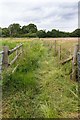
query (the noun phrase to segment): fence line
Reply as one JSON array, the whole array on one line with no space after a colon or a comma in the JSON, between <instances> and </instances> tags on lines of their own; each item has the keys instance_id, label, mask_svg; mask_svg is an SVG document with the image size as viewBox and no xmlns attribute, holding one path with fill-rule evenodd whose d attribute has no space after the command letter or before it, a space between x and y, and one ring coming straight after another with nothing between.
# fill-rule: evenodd
<instances>
[{"instance_id":1,"label":"fence line","mask_svg":"<svg viewBox=\"0 0 80 120\"><path fill-rule=\"evenodd\" d=\"M58 53L59 59L61 64L66 64L64 63L68 62L72 60L72 75L71 73L72 78L71 76L72 80L76 80L77 72L78 74L78 79L80 79L80 52L78 52L79 50L79 45L77 45L75 46L73 56L69 56L67 59L63 60L61 60L61 48L62 50L61 45L58 46L58 50L57 52L57 48L56 39L54 45L55 55L58 55L55 53L59 52ZM0 56L2 53L2 66L0 66L0 69L3 69L1 68L5 69L12 65L13 63L14 65L14 63L18 58L22 52L22 49L21 48L23 47L23 44L19 44L21 45L17 46L11 50L9 50L8 46L4 46L3 49L4 50L0 52ZM9 63L9 55L14 54L12 53L16 52L16 55L14 59ZM21 51L19 53L18 50L21 49ZM77 64L78 66L78 71L77 68ZM13 72L15 70L14 68ZM1 70L0 72L1 74Z\"/></svg>"},{"instance_id":2,"label":"fence line","mask_svg":"<svg viewBox=\"0 0 80 120\"><path fill-rule=\"evenodd\" d=\"M22 44L16 47L11 50L9 50L8 55L12 54L14 52L18 49L22 47Z\"/></svg>"},{"instance_id":3,"label":"fence line","mask_svg":"<svg viewBox=\"0 0 80 120\"><path fill-rule=\"evenodd\" d=\"M14 63L18 58L22 52L22 48L21 50L18 54L18 50L23 47L23 44L20 44L20 45L16 47L11 50L9 50L8 46L4 46L3 49L4 50L0 52L0 56L2 54L3 55L2 58L2 66L1 66L3 70L7 68L13 64L14 64ZM9 55L13 54L16 50L17 51L16 54L15 58L9 63Z\"/></svg>"},{"instance_id":4,"label":"fence line","mask_svg":"<svg viewBox=\"0 0 80 120\"><path fill-rule=\"evenodd\" d=\"M71 79L73 80L80 80L80 54L79 49L80 45L79 44L75 45L73 55L71 55L68 57L66 58L68 59L61 60L61 49L62 49L60 44L58 47L58 54L60 62L59 63L63 65L68 62L71 61L72 61L72 68ZM55 55L56 55L57 50L56 39L54 43L55 49L54 47ZM78 65L78 70L77 68ZM77 78L78 76L78 79Z\"/></svg>"}]
</instances>

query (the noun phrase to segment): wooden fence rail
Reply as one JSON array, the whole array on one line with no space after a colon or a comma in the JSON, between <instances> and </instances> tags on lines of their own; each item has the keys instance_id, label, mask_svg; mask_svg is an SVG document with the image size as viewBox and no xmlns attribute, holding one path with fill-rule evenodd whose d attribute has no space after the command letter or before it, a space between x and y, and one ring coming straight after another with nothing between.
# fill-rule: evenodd
<instances>
[{"instance_id":1,"label":"wooden fence rail","mask_svg":"<svg viewBox=\"0 0 80 120\"><path fill-rule=\"evenodd\" d=\"M68 57L67 59L60 61L60 64L64 65L66 63L72 60L73 58L73 56Z\"/></svg>"},{"instance_id":2,"label":"wooden fence rail","mask_svg":"<svg viewBox=\"0 0 80 120\"><path fill-rule=\"evenodd\" d=\"M0 52L0 56L2 53L2 66L0 66L0 70L1 68L5 69L12 65L13 63L14 65L14 63L20 55L22 53L22 49L20 48L23 48L23 44L20 44L20 45L16 47L11 50L8 50L10 49L6 46L3 47L3 51ZM61 60L61 45L58 46L58 56L59 56L60 64L66 64L64 63L68 62L72 60L72 76L71 74L72 78L71 76L72 80L76 80L77 66L78 64L78 79L80 79L80 51L78 54L79 48L79 44L75 46L73 56L69 56L66 60ZM16 55L14 59L9 63L9 55L14 54L12 53L16 52ZM56 39L54 45L55 55L57 55L56 52L57 54L57 48ZM21 51L17 51L20 49L21 49Z\"/></svg>"},{"instance_id":3,"label":"wooden fence rail","mask_svg":"<svg viewBox=\"0 0 80 120\"><path fill-rule=\"evenodd\" d=\"M59 50L58 55L59 53L59 58L60 62L59 63L63 65L68 62L72 60L72 70L71 79L75 81L77 80L77 75L78 77L78 81L80 78L80 52L78 52L79 50L79 44L77 44L76 46L75 44L73 55L70 55L67 59L63 60L61 60L61 46L59 46ZM78 64L78 68L77 70L77 66ZM77 60L78 60L78 61L77 62Z\"/></svg>"},{"instance_id":4,"label":"wooden fence rail","mask_svg":"<svg viewBox=\"0 0 80 120\"><path fill-rule=\"evenodd\" d=\"M23 47L23 44L20 44L20 45L16 47L11 50L9 50L8 46L4 46L3 49L4 50L0 52L1 55L2 53L2 68L5 69L12 65L13 63L14 65L14 63L20 55L22 52L22 49L21 48ZM14 59L9 63L9 55L13 54L16 50L16 55ZM18 53L18 50L21 49L21 51Z\"/></svg>"},{"instance_id":5,"label":"wooden fence rail","mask_svg":"<svg viewBox=\"0 0 80 120\"><path fill-rule=\"evenodd\" d=\"M0 54L3 54L4 52L5 51L1 51Z\"/></svg>"},{"instance_id":6,"label":"wooden fence rail","mask_svg":"<svg viewBox=\"0 0 80 120\"><path fill-rule=\"evenodd\" d=\"M11 50L8 51L8 55L12 54L14 52L18 49L22 47L22 44L16 47Z\"/></svg>"}]
</instances>

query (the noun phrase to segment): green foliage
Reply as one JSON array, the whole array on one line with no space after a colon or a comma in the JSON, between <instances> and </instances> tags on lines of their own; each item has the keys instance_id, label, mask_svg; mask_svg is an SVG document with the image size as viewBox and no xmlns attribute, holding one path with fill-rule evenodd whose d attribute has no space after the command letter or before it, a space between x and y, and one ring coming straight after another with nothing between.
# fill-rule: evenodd
<instances>
[{"instance_id":1,"label":"green foliage","mask_svg":"<svg viewBox=\"0 0 80 120\"><path fill-rule=\"evenodd\" d=\"M53 37L51 38L58 37L69 37L70 35L71 34L67 32L63 32L58 30L52 29L52 31L48 31L46 35L48 37Z\"/></svg>"},{"instance_id":2,"label":"green foliage","mask_svg":"<svg viewBox=\"0 0 80 120\"><path fill-rule=\"evenodd\" d=\"M9 25L9 28L8 26L10 36L15 37L17 37L17 33L18 35L20 31L20 27L22 27L18 24L14 24L16 23Z\"/></svg>"},{"instance_id":3,"label":"green foliage","mask_svg":"<svg viewBox=\"0 0 80 120\"><path fill-rule=\"evenodd\" d=\"M70 33L71 32L63 32L55 29L51 29L53 30L47 32L44 30L38 30L36 25L31 23L29 25L25 25L21 27L18 23L14 24L16 23L9 25L9 27L7 28L1 28L2 32L2 36L1 34L0 37L10 37L8 36L13 37L37 37L41 38L52 37L50 38L59 37L79 37L80 35L80 29L76 29L76 30Z\"/></svg>"},{"instance_id":4,"label":"green foliage","mask_svg":"<svg viewBox=\"0 0 80 120\"><path fill-rule=\"evenodd\" d=\"M21 85L23 85L23 87L27 85L27 84L26 84L28 80L28 84L30 80L31 78L31 81L35 81L33 80L34 76L34 70L38 68L40 65L40 59L41 59L43 55L45 50L42 43L38 43L37 41L35 42L33 42L29 45L26 44L27 48L25 48L24 55L24 60L23 58L21 59L20 59L18 68L17 69L15 74L13 74L9 73L4 75L4 85L8 86L9 88L12 84L12 86L15 86L19 88L21 87L22 89ZM8 45L10 45L8 44L10 43L4 43ZM11 42L10 44L11 45Z\"/></svg>"},{"instance_id":5,"label":"green foliage","mask_svg":"<svg viewBox=\"0 0 80 120\"><path fill-rule=\"evenodd\" d=\"M23 33L36 33L37 31L37 26L33 24L28 24L30 25L24 26L22 28Z\"/></svg>"},{"instance_id":6,"label":"green foliage","mask_svg":"<svg viewBox=\"0 0 80 120\"><path fill-rule=\"evenodd\" d=\"M80 29L76 29L76 30L72 32L70 36L73 37L80 37Z\"/></svg>"},{"instance_id":7,"label":"green foliage","mask_svg":"<svg viewBox=\"0 0 80 120\"><path fill-rule=\"evenodd\" d=\"M2 35L2 28L0 26L0 38Z\"/></svg>"},{"instance_id":8,"label":"green foliage","mask_svg":"<svg viewBox=\"0 0 80 120\"><path fill-rule=\"evenodd\" d=\"M40 30L37 32L37 36L40 38L45 38L46 37L46 33L45 30Z\"/></svg>"},{"instance_id":9,"label":"green foliage","mask_svg":"<svg viewBox=\"0 0 80 120\"><path fill-rule=\"evenodd\" d=\"M2 31L2 36L4 37L8 36L7 37L11 36L9 34L9 29L7 28L3 28Z\"/></svg>"},{"instance_id":10,"label":"green foliage","mask_svg":"<svg viewBox=\"0 0 80 120\"><path fill-rule=\"evenodd\" d=\"M13 49L16 45L18 43L14 42L14 43L11 41L2 41L2 46L8 46L10 48L8 49Z\"/></svg>"},{"instance_id":11,"label":"green foliage","mask_svg":"<svg viewBox=\"0 0 80 120\"><path fill-rule=\"evenodd\" d=\"M22 34L21 37L33 38L36 38L37 37L36 33L28 33L26 34Z\"/></svg>"},{"instance_id":12,"label":"green foliage","mask_svg":"<svg viewBox=\"0 0 80 120\"><path fill-rule=\"evenodd\" d=\"M18 61L19 62L19 66L15 72L12 74L9 70L9 73L5 74L7 73L4 74L3 85L3 116L6 118L55 118L72 118L76 117L76 113L78 112L78 97L77 98L78 94L78 84L75 82L70 81L71 63L72 62L67 63L64 65L63 66L59 64L58 57L59 56L54 56L54 51L52 43L47 42L43 41L30 41L24 43L24 52L23 54ZM67 49L65 49L65 53L67 53ZM6 42L5 44L10 44ZM75 96L74 93L75 94L77 95ZM72 112L73 116L71 114ZM7 108L7 112L6 110Z\"/></svg>"}]
</instances>

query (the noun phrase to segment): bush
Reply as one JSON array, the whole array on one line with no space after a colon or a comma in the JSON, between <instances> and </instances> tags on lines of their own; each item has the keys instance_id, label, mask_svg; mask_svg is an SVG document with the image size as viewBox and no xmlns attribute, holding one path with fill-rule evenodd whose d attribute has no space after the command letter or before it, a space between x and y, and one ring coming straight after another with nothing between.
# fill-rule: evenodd
<instances>
[{"instance_id":1,"label":"bush","mask_svg":"<svg viewBox=\"0 0 80 120\"><path fill-rule=\"evenodd\" d=\"M21 37L26 37L33 38L37 37L36 33L28 33L26 34L22 34Z\"/></svg>"}]
</instances>

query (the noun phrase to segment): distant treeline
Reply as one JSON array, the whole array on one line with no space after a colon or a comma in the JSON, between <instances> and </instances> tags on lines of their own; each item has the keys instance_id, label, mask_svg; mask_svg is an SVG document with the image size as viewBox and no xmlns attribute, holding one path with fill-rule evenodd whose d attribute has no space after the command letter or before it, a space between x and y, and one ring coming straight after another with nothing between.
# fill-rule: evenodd
<instances>
[{"instance_id":1,"label":"distant treeline","mask_svg":"<svg viewBox=\"0 0 80 120\"><path fill-rule=\"evenodd\" d=\"M46 37L50 38L51 36L51 38L58 37L80 37L80 29L76 29L75 31L71 32L65 32L54 29L53 29L50 31L45 32L47 31L45 30L38 30L36 25L31 23L32 24L26 25L25 25L21 27L20 24L15 23L8 26L10 27L7 28L1 28L0 26L0 37L33 37L46 38Z\"/></svg>"}]
</instances>

